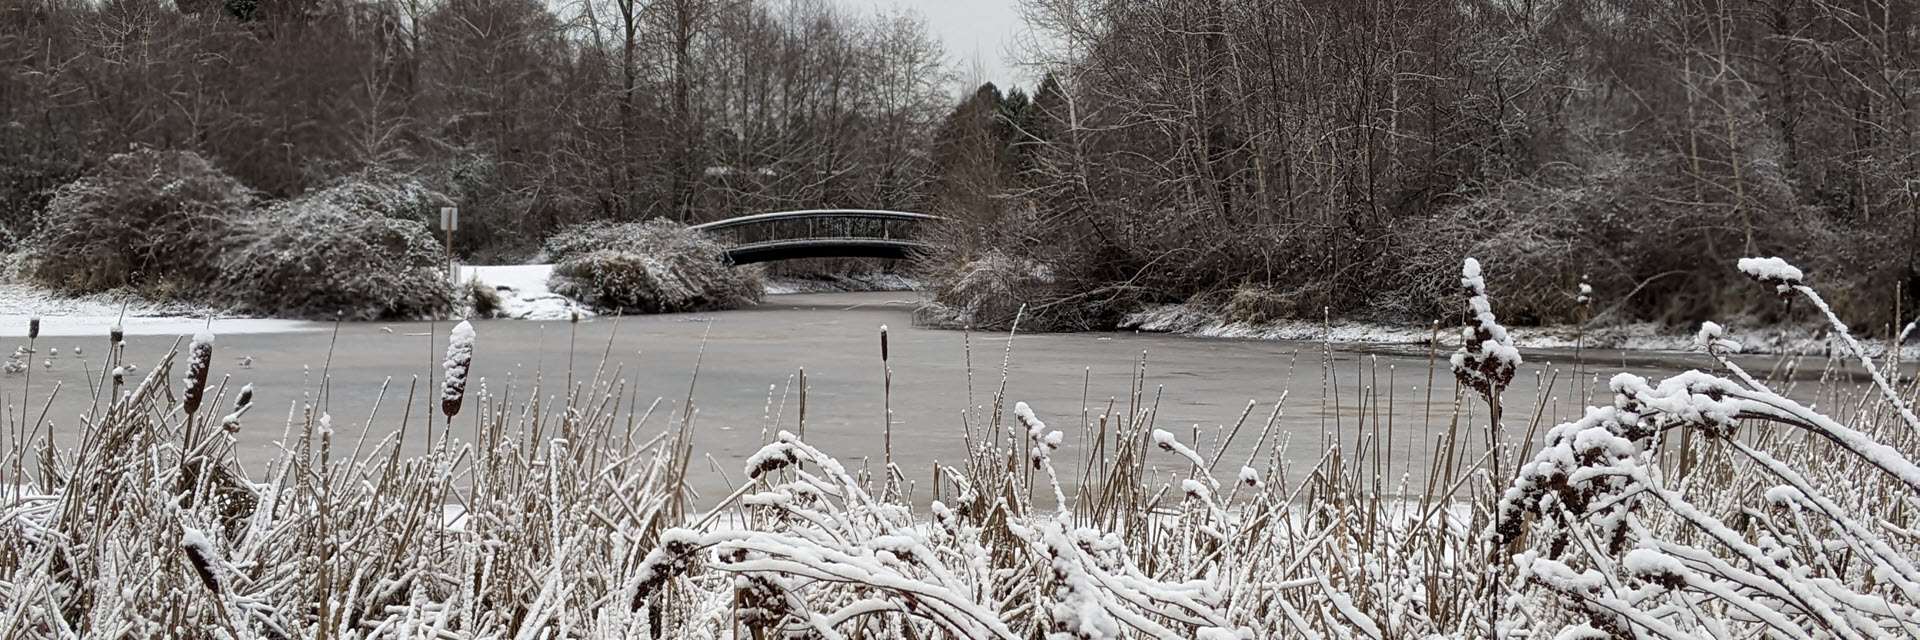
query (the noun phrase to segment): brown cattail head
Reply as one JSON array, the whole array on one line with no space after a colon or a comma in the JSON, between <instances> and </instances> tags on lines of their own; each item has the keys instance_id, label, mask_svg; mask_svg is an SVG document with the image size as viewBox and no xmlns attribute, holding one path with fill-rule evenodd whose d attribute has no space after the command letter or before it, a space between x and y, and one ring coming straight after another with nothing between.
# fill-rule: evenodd
<instances>
[{"instance_id":1,"label":"brown cattail head","mask_svg":"<svg viewBox=\"0 0 1920 640\"><path fill-rule=\"evenodd\" d=\"M117 321L110 329L110 348L120 346L124 339L124 327Z\"/></svg>"},{"instance_id":2,"label":"brown cattail head","mask_svg":"<svg viewBox=\"0 0 1920 640\"><path fill-rule=\"evenodd\" d=\"M36 339L40 333L41 319L38 315L32 315L29 320L29 326L28 337L31 339Z\"/></svg>"},{"instance_id":3,"label":"brown cattail head","mask_svg":"<svg viewBox=\"0 0 1920 640\"><path fill-rule=\"evenodd\" d=\"M888 327L883 324L880 328L880 349L883 363L888 361L889 355L888 332Z\"/></svg>"},{"instance_id":4,"label":"brown cattail head","mask_svg":"<svg viewBox=\"0 0 1920 640\"><path fill-rule=\"evenodd\" d=\"M446 359L443 364L445 371L445 380L442 397L442 409L445 416L451 418L458 414L463 400L473 353L475 334L470 322L463 321L450 332Z\"/></svg>"},{"instance_id":5,"label":"brown cattail head","mask_svg":"<svg viewBox=\"0 0 1920 640\"><path fill-rule=\"evenodd\" d=\"M202 583L212 592L216 594L222 593L221 578L217 569L219 560L211 541L201 530L188 527L184 531L181 541L181 547Z\"/></svg>"},{"instance_id":6,"label":"brown cattail head","mask_svg":"<svg viewBox=\"0 0 1920 640\"><path fill-rule=\"evenodd\" d=\"M214 337L211 332L203 331L195 335L189 347L189 358L184 383L183 402L185 411L190 415L197 413L203 399L213 353Z\"/></svg>"},{"instance_id":7,"label":"brown cattail head","mask_svg":"<svg viewBox=\"0 0 1920 640\"><path fill-rule=\"evenodd\" d=\"M220 422L221 428L230 433L237 433L240 428L240 420L243 415L250 410L253 404L254 386L250 383L243 386L236 397L233 412L223 417Z\"/></svg>"}]
</instances>

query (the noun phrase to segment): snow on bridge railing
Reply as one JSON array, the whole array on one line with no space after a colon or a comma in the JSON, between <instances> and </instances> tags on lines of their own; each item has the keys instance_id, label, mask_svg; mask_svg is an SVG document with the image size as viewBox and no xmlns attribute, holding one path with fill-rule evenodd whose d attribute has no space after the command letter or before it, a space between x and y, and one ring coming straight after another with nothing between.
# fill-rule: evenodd
<instances>
[{"instance_id":1,"label":"snow on bridge railing","mask_svg":"<svg viewBox=\"0 0 1920 640\"><path fill-rule=\"evenodd\" d=\"M924 222L941 220L939 216L921 213L885 210L851 209L815 209L764 213L748 215L695 225L691 228L704 231L713 231L744 226L768 224L787 221L843 218L873 219L909 222Z\"/></svg>"}]
</instances>

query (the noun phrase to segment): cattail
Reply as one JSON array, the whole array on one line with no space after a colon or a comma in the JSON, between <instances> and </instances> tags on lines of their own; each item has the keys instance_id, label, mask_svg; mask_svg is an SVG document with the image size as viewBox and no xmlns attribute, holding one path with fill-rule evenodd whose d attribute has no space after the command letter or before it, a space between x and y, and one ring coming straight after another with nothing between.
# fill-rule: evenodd
<instances>
[{"instance_id":1,"label":"cattail","mask_svg":"<svg viewBox=\"0 0 1920 640\"><path fill-rule=\"evenodd\" d=\"M215 338L211 332L203 330L195 335L189 347L189 359L187 365L187 371L184 381L183 403L185 411L190 415L196 414L202 401L211 363Z\"/></svg>"},{"instance_id":2,"label":"cattail","mask_svg":"<svg viewBox=\"0 0 1920 640\"><path fill-rule=\"evenodd\" d=\"M28 336L30 340L36 339L40 333L41 319L37 314L30 317L29 324Z\"/></svg>"},{"instance_id":3,"label":"cattail","mask_svg":"<svg viewBox=\"0 0 1920 640\"><path fill-rule=\"evenodd\" d=\"M887 362L889 357L888 332L888 327L883 324L880 328L880 348L883 363Z\"/></svg>"},{"instance_id":4,"label":"cattail","mask_svg":"<svg viewBox=\"0 0 1920 640\"><path fill-rule=\"evenodd\" d=\"M240 426L240 419L253 405L254 386L250 383L243 386L236 398L233 412L223 417L221 421L221 428L230 433L237 433Z\"/></svg>"},{"instance_id":5,"label":"cattail","mask_svg":"<svg viewBox=\"0 0 1920 640\"><path fill-rule=\"evenodd\" d=\"M463 321L450 332L446 359L443 365L445 372L445 381L442 398L442 408L444 415L450 419L459 413L463 400L473 352L475 333L469 321Z\"/></svg>"},{"instance_id":6,"label":"cattail","mask_svg":"<svg viewBox=\"0 0 1920 640\"><path fill-rule=\"evenodd\" d=\"M127 367L121 366L123 367L115 367L112 371L112 382L115 387L123 386L125 382L125 375L127 371Z\"/></svg>"},{"instance_id":7,"label":"cattail","mask_svg":"<svg viewBox=\"0 0 1920 640\"><path fill-rule=\"evenodd\" d=\"M117 321L110 327L110 347L116 347L121 346L124 341L125 334L123 326Z\"/></svg>"},{"instance_id":8,"label":"cattail","mask_svg":"<svg viewBox=\"0 0 1920 640\"><path fill-rule=\"evenodd\" d=\"M221 579L217 569L218 558L211 541L202 531L186 526L181 541L181 546L202 583L212 592L216 594L222 593Z\"/></svg>"}]
</instances>

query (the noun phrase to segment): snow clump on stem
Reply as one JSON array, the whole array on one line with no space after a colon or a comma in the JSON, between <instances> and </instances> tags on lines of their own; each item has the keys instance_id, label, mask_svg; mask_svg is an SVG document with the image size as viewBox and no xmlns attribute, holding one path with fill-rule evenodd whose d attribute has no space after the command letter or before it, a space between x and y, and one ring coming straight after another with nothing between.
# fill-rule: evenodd
<instances>
[{"instance_id":1,"label":"snow clump on stem","mask_svg":"<svg viewBox=\"0 0 1920 640\"><path fill-rule=\"evenodd\" d=\"M1468 296L1468 306L1473 317L1470 325L1463 332L1463 343L1458 352L1451 356L1451 367L1459 383L1473 388L1491 401L1511 380L1522 359L1506 329L1500 324L1492 311L1480 265L1477 259L1469 257L1464 262L1460 281Z\"/></svg>"},{"instance_id":2,"label":"snow clump on stem","mask_svg":"<svg viewBox=\"0 0 1920 640\"><path fill-rule=\"evenodd\" d=\"M1756 257L1740 258L1736 265L1742 273L1764 284L1774 285L1780 294L1785 295L1791 292L1793 287L1804 284L1804 273L1798 268L1779 257L1760 258Z\"/></svg>"}]
</instances>

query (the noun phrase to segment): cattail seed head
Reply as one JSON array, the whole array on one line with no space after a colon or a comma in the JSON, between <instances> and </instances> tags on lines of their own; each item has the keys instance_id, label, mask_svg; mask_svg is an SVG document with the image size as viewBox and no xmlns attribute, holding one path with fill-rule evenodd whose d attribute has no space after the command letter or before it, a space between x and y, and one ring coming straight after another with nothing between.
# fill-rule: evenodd
<instances>
[{"instance_id":1,"label":"cattail seed head","mask_svg":"<svg viewBox=\"0 0 1920 640\"><path fill-rule=\"evenodd\" d=\"M40 333L41 319L39 315L32 315L29 320L28 338L32 339L36 339Z\"/></svg>"},{"instance_id":2,"label":"cattail seed head","mask_svg":"<svg viewBox=\"0 0 1920 640\"><path fill-rule=\"evenodd\" d=\"M475 333L470 323L463 321L450 332L446 359L444 363L445 377L442 399L443 414L450 419L459 413L464 396L474 347Z\"/></svg>"},{"instance_id":3,"label":"cattail seed head","mask_svg":"<svg viewBox=\"0 0 1920 640\"><path fill-rule=\"evenodd\" d=\"M181 547L199 578L208 590L216 594L222 593L221 578L217 570L218 559L210 539L200 530L188 527L184 529L181 541Z\"/></svg>"},{"instance_id":4,"label":"cattail seed head","mask_svg":"<svg viewBox=\"0 0 1920 640\"><path fill-rule=\"evenodd\" d=\"M190 415L197 413L203 399L213 353L214 337L211 332L203 331L195 335L189 349L189 358L184 383L183 402L184 410Z\"/></svg>"},{"instance_id":5,"label":"cattail seed head","mask_svg":"<svg viewBox=\"0 0 1920 640\"><path fill-rule=\"evenodd\" d=\"M880 347L883 364L889 360L888 327L884 323L880 328Z\"/></svg>"},{"instance_id":6,"label":"cattail seed head","mask_svg":"<svg viewBox=\"0 0 1920 640\"><path fill-rule=\"evenodd\" d=\"M109 333L110 341L110 346L122 346L124 341L124 328L118 321L111 326Z\"/></svg>"}]
</instances>

